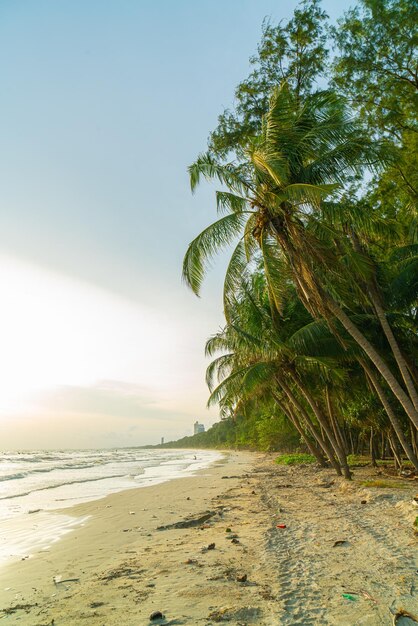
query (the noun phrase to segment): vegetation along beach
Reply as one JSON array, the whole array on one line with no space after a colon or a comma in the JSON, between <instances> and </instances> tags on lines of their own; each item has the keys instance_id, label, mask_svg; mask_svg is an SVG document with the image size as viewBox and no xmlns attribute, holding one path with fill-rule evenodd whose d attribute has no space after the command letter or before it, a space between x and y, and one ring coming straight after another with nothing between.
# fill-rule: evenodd
<instances>
[{"instance_id":1,"label":"vegetation along beach","mask_svg":"<svg viewBox=\"0 0 418 626\"><path fill-rule=\"evenodd\" d=\"M0 523L3 564L0 568L0 621L7 626L106 626L173 625L402 626L418 624L418 212L418 5L416 0L360 0L328 17L328 2L305 0L284 14L279 5L261 23L261 38L239 83L230 85L230 105L221 111L188 168L194 211L178 217L184 242L181 289L197 307L214 306L211 280L222 295L222 320L209 331L205 347L208 407L216 417L206 431L195 421L195 435L184 435L182 412L192 425L197 416L189 406L195 394L194 382L182 391L183 406L174 404L181 383L181 341L174 344L172 360L165 358L146 328L141 343L157 354L155 369L159 384L167 368L170 386L154 398L151 384L138 378L100 382L100 400L92 413L105 422L120 406L128 423L137 410L147 416L142 434L127 424L122 445L117 444L119 423L113 421L102 450L53 458L61 465L32 465L44 456L23 459L3 456L5 492L0 497L6 516ZM170 114L170 98L166 92L164 115L160 108L153 121L153 133L163 133ZM72 420L87 393L73 383ZM174 313L170 288L154 302ZM158 231L172 229L169 198ZM160 177L152 192L154 200L167 166L153 165ZM154 362L143 357L143 375L153 371ZM167 333L165 345L177 341L176 331ZM192 316L184 323L193 334Z\"/></svg>"}]
</instances>

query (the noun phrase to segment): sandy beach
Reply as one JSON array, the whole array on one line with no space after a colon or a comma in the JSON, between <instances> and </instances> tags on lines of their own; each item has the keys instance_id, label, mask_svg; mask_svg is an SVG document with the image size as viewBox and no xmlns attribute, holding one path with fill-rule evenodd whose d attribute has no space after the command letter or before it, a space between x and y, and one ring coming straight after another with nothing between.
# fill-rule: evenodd
<instances>
[{"instance_id":1,"label":"sandy beach","mask_svg":"<svg viewBox=\"0 0 418 626\"><path fill-rule=\"evenodd\" d=\"M89 516L85 523L43 552L0 569L0 619L5 625L44 626L90 625L95 626L135 626L154 624L255 624L373 626L393 624L393 615L402 608L412 613L418 613L418 550L413 524L417 512L412 503L417 481L402 481L404 488L365 488L361 483L366 478L378 478L375 468L357 469L352 484L336 478L331 471L310 467L286 467L273 464L274 456L241 452L225 454L224 458L192 477L177 479L159 485L112 494L101 500L78 505L65 512L78 517ZM150 621L151 614L160 612L165 616ZM397 624L414 623L402 618Z\"/></svg>"}]
</instances>

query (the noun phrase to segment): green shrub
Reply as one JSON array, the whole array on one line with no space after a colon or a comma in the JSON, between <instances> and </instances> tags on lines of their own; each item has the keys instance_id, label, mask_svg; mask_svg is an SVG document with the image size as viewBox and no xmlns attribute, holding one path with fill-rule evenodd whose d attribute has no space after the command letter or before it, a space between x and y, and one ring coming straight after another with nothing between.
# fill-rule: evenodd
<instances>
[{"instance_id":1,"label":"green shrub","mask_svg":"<svg viewBox=\"0 0 418 626\"><path fill-rule=\"evenodd\" d=\"M275 461L277 464L284 465L293 465L309 463L315 463L316 461L314 456L307 454L302 453L298 454L287 454L279 456Z\"/></svg>"}]
</instances>

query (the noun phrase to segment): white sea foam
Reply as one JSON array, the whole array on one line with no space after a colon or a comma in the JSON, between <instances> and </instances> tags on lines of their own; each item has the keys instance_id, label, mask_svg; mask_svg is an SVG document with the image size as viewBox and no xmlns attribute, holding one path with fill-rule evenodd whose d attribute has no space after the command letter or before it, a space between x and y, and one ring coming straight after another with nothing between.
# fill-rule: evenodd
<instances>
[{"instance_id":1,"label":"white sea foam","mask_svg":"<svg viewBox=\"0 0 418 626\"><path fill-rule=\"evenodd\" d=\"M56 451L51 452L39 451L21 453L15 452L0 453L0 564L21 558L25 558L38 551L44 549L77 526L86 522L86 519L76 518L56 511L67 508L79 503L100 499L109 494L137 487L143 487L190 475L220 458L222 454L211 451L167 450L146 450L131 448L114 450Z\"/></svg>"}]
</instances>

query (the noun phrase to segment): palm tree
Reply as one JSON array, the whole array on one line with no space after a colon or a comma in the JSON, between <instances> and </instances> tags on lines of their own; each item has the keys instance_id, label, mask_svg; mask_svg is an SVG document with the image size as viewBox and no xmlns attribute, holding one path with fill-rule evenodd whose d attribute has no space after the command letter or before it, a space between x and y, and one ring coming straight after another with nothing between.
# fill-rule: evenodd
<instances>
[{"instance_id":1,"label":"palm tree","mask_svg":"<svg viewBox=\"0 0 418 626\"><path fill-rule=\"evenodd\" d=\"M416 469L418 469L418 457L406 437L403 424L391 405L390 399L379 379L378 373L367 360L357 346L349 336L343 336L344 347L337 341L323 322L316 321L301 328L290 337L288 344L297 352L307 355L314 355L319 358L324 355L331 356L342 365L351 367L350 377L353 378L353 367L357 361L363 371L374 395L378 398L384 409L395 437L399 442L408 458ZM374 333L378 334L378 328L375 324ZM364 386L361 393L365 393Z\"/></svg>"},{"instance_id":2,"label":"palm tree","mask_svg":"<svg viewBox=\"0 0 418 626\"><path fill-rule=\"evenodd\" d=\"M358 281L359 275L370 276L370 265L365 256L353 249L342 257L336 240L338 233L320 219L320 209L327 196L337 197L340 189L351 177L360 175L365 166L371 169L382 162L379 149L363 136L358 123L349 116L342 100L331 92L319 92L299 101L284 84L273 93L261 136L249 142L247 162L239 165L217 163L208 155L203 155L190 167L191 185L194 190L202 178L219 180L228 190L217 193L218 211L228 211L226 215L207 228L190 244L184 259L183 277L197 294L212 257L225 246L239 238L227 270L224 289L225 312L228 320L229 303L246 267L261 253L272 299L280 312L283 283L279 270L285 264L302 303L314 317L325 319L337 335L337 320L361 348L383 377L413 423L418 429L418 412L386 361L354 321L344 304L366 305L368 298Z\"/></svg>"},{"instance_id":3,"label":"palm tree","mask_svg":"<svg viewBox=\"0 0 418 626\"><path fill-rule=\"evenodd\" d=\"M312 319L300 305L293 290L284 307L286 322L278 323L272 317L266 282L262 274L254 274L249 282L244 282L230 310L230 322L208 341L206 351L209 356L222 352L208 367L207 381L212 393L208 404L219 403L221 408L244 402L258 397L261 403L266 397L272 398L303 437L307 446L322 465L325 455L339 474L343 471L346 478L351 478L344 450L340 444L324 411L324 386L314 385L317 380L331 380L337 373L338 368L333 360L323 355L319 358L297 354L286 340L286 336ZM338 371L338 378L343 374Z\"/></svg>"}]
</instances>

